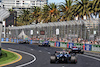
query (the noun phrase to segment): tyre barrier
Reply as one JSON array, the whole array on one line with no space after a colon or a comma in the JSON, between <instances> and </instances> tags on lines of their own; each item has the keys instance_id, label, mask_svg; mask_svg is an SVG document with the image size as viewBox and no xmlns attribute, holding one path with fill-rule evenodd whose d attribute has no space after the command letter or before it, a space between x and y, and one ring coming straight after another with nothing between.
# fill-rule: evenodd
<instances>
[{"instance_id":1,"label":"tyre barrier","mask_svg":"<svg viewBox=\"0 0 100 67\"><path fill-rule=\"evenodd\" d=\"M23 39L13 39L5 38L7 39L1 38L1 42L11 42L18 43L19 41L23 41ZM38 40L33 40L35 41L31 40L27 40L31 43L29 44L37 44L41 42Z\"/></svg>"}]
</instances>

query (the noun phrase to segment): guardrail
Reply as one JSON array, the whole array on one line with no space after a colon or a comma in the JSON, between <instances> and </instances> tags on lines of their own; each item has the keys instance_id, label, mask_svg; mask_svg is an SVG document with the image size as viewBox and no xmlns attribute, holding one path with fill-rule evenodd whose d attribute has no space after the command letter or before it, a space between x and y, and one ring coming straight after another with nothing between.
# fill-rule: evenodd
<instances>
[{"instance_id":1,"label":"guardrail","mask_svg":"<svg viewBox=\"0 0 100 67\"><path fill-rule=\"evenodd\" d=\"M74 43L69 42L68 44L68 42L64 42L54 41L49 41L50 45L55 47L68 48L72 48L73 46L80 47L84 50L89 51L96 51L100 52L100 45L94 45L88 44ZM5 38L7 39L2 38L1 41L2 43L4 41L9 42L13 42L18 43L20 41L24 41L21 39L13 39ZM30 44L35 44L42 43L44 41L42 40L29 40Z\"/></svg>"},{"instance_id":2,"label":"guardrail","mask_svg":"<svg viewBox=\"0 0 100 67\"><path fill-rule=\"evenodd\" d=\"M86 44L77 43L73 43L69 42L70 43L65 42L61 42L55 41L57 42L51 41L49 41L50 45L52 46L65 48L72 48L72 46L80 47L84 50L89 51L96 51L100 52L100 45L96 45ZM44 41L42 40L39 42L42 43Z\"/></svg>"}]
</instances>

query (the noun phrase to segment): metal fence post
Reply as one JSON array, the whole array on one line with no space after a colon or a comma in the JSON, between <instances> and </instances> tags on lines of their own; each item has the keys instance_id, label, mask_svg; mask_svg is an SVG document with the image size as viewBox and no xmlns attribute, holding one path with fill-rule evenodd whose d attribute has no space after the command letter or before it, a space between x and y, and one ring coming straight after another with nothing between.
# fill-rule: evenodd
<instances>
[{"instance_id":1,"label":"metal fence post","mask_svg":"<svg viewBox=\"0 0 100 67\"><path fill-rule=\"evenodd\" d=\"M79 35L79 25L77 23L77 34L79 37L78 33Z\"/></svg>"}]
</instances>

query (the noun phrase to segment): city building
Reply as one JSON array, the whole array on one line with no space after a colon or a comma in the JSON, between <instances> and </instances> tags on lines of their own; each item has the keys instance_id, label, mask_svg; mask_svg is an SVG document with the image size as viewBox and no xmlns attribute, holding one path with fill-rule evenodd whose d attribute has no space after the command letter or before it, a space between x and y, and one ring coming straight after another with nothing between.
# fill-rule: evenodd
<instances>
[{"instance_id":1,"label":"city building","mask_svg":"<svg viewBox=\"0 0 100 67\"><path fill-rule=\"evenodd\" d=\"M35 6L37 6L41 8L45 5L48 4L48 0L0 0L1 4L5 7L3 8L10 10L8 9L12 9L16 11L17 11L18 15L17 13L18 17L20 14L20 10L25 9L29 9Z\"/></svg>"},{"instance_id":2,"label":"city building","mask_svg":"<svg viewBox=\"0 0 100 67\"><path fill-rule=\"evenodd\" d=\"M1 2L4 6L4 7L9 9L14 8L16 9L17 7L17 9L24 8L22 9L26 8L30 8L34 6L42 7L42 6L47 4L48 2L48 0L1 0Z\"/></svg>"}]
</instances>

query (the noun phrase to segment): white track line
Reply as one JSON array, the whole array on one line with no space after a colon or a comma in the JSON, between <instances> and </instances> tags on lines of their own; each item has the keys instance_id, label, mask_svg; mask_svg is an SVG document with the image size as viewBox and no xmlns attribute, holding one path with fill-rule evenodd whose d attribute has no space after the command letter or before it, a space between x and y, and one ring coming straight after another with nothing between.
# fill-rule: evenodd
<instances>
[{"instance_id":1,"label":"white track line","mask_svg":"<svg viewBox=\"0 0 100 67\"><path fill-rule=\"evenodd\" d=\"M47 53L50 54L50 52Z\"/></svg>"},{"instance_id":2,"label":"white track line","mask_svg":"<svg viewBox=\"0 0 100 67\"><path fill-rule=\"evenodd\" d=\"M97 58L90 56L85 55L81 54L80 55L82 56L94 59L100 61L100 59L98 58Z\"/></svg>"},{"instance_id":3,"label":"white track line","mask_svg":"<svg viewBox=\"0 0 100 67\"><path fill-rule=\"evenodd\" d=\"M31 50L33 50L32 48Z\"/></svg>"},{"instance_id":4,"label":"white track line","mask_svg":"<svg viewBox=\"0 0 100 67\"><path fill-rule=\"evenodd\" d=\"M39 52L42 52L40 49Z\"/></svg>"},{"instance_id":5,"label":"white track line","mask_svg":"<svg viewBox=\"0 0 100 67\"><path fill-rule=\"evenodd\" d=\"M31 56L35 59L27 63L21 65L15 66L18 67L22 67L30 64L34 62L35 62L36 58L35 56L29 53L23 51L17 50L10 48L8 48L9 50L18 52L26 54Z\"/></svg>"}]
</instances>

